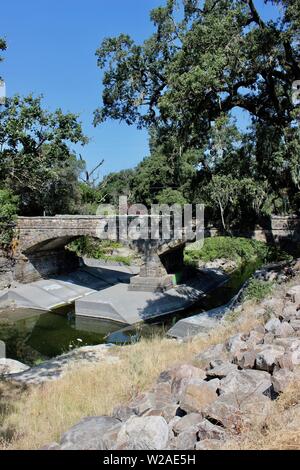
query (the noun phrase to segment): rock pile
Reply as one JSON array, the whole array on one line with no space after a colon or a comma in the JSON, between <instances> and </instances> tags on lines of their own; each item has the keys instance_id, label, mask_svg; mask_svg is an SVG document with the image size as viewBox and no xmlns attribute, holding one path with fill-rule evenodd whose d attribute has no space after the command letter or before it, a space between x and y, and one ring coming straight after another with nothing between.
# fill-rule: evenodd
<instances>
[{"instance_id":1,"label":"rock pile","mask_svg":"<svg viewBox=\"0 0 300 470\"><path fill-rule=\"evenodd\" d=\"M254 426L263 426L271 412L271 402L293 382L300 381L300 284L289 290L282 301L264 301L262 311L270 317L264 325L259 325L247 334L238 334L229 338L226 342L215 345L197 355L192 364L183 364L163 371L158 378L156 385L149 391L139 396L127 405L116 408L111 417L93 417L84 419L64 434L59 444L53 443L44 448L51 449L98 449L117 450L136 449L159 450L163 449L194 450L222 449L227 441L240 434L243 430L250 429Z\"/></svg>"}]
</instances>

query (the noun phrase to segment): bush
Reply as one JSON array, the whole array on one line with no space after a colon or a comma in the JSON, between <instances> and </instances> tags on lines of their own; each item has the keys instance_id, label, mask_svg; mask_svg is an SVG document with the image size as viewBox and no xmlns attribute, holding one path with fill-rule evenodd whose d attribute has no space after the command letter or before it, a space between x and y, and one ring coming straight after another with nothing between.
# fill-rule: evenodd
<instances>
[{"instance_id":1,"label":"bush","mask_svg":"<svg viewBox=\"0 0 300 470\"><path fill-rule=\"evenodd\" d=\"M249 281L248 285L245 290L243 296L243 300L254 300L258 302L262 300L266 297L272 293L273 288L274 284L272 282L268 282L253 278Z\"/></svg>"},{"instance_id":2,"label":"bush","mask_svg":"<svg viewBox=\"0 0 300 470\"><path fill-rule=\"evenodd\" d=\"M116 241L106 240L94 240L92 237L84 236L70 243L67 247L72 251L73 251L79 256L86 256L91 258L122 263L129 266L131 263L132 259L128 256L112 255L113 251L117 249L122 247L122 245Z\"/></svg>"},{"instance_id":3,"label":"bush","mask_svg":"<svg viewBox=\"0 0 300 470\"><path fill-rule=\"evenodd\" d=\"M13 227L13 223L16 216L18 204L18 197L12 194L12 192L6 189L0 189L0 247L6 248L10 245L14 232Z\"/></svg>"},{"instance_id":4,"label":"bush","mask_svg":"<svg viewBox=\"0 0 300 470\"><path fill-rule=\"evenodd\" d=\"M185 254L186 262L190 264L199 260L207 262L222 258L234 261L238 264L255 260L259 260L262 262L270 262L290 258L286 253L279 250L275 247L270 246L260 241L236 237L214 237L205 239L203 247L199 249L196 243L187 247Z\"/></svg>"}]
</instances>

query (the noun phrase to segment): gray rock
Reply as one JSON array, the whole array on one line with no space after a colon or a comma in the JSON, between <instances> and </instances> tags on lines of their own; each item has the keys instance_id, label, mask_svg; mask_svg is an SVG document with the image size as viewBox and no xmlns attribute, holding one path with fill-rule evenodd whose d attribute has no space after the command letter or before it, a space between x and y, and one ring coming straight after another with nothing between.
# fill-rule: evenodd
<instances>
[{"instance_id":1,"label":"gray rock","mask_svg":"<svg viewBox=\"0 0 300 470\"><path fill-rule=\"evenodd\" d=\"M175 438L175 439L173 443L174 448L176 448L176 450L194 450L197 443L197 435L196 431L186 431L181 433Z\"/></svg>"},{"instance_id":2,"label":"gray rock","mask_svg":"<svg viewBox=\"0 0 300 470\"><path fill-rule=\"evenodd\" d=\"M0 358L0 375L9 375L18 373L29 370L31 368L30 367L16 360L5 358Z\"/></svg>"},{"instance_id":3,"label":"gray rock","mask_svg":"<svg viewBox=\"0 0 300 470\"><path fill-rule=\"evenodd\" d=\"M137 415L136 414L133 409L128 406L122 406L122 405L114 408L112 414L113 417L123 422L124 422L128 419L133 415Z\"/></svg>"},{"instance_id":4,"label":"gray rock","mask_svg":"<svg viewBox=\"0 0 300 470\"><path fill-rule=\"evenodd\" d=\"M278 318L271 318L265 325L265 329L268 333L272 333L275 334L276 329L282 324Z\"/></svg>"},{"instance_id":5,"label":"gray rock","mask_svg":"<svg viewBox=\"0 0 300 470\"><path fill-rule=\"evenodd\" d=\"M264 339L264 344L271 344L275 341L274 340L275 337L273 333L266 333Z\"/></svg>"},{"instance_id":6,"label":"gray rock","mask_svg":"<svg viewBox=\"0 0 300 470\"><path fill-rule=\"evenodd\" d=\"M294 337L282 338L275 338L273 342L275 346L279 346L284 348L287 351L294 351L300 348L300 339L297 339L299 338L292 336Z\"/></svg>"},{"instance_id":7,"label":"gray rock","mask_svg":"<svg viewBox=\"0 0 300 470\"><path fill-rule=\"evenodd\" d=\"M298 379L299 381L300 376L296 377L298 376L290 370L286 369L279 369L275 371L274 371L273 375L272 380L273 387L275 392L280 393L284 391L290 384Z\"/></svg>"},{"instance_id":8,"label":"gray rock","mask_svg":"<svg viewBox=\"0 0 300 470\"><path fill-rule=\"evenodd\" d=\"M256 358L256 369L269 372L272 373L272 372L274 368L278 363L279 358L283 356L285 351L283 347L270 344L272 345L265 345L263 350L257 353Z\"/></svg>"},{"instance_id":9,"label":"gray rock","mask_svg":"<svg viewBox=\"0 0 300 470\"><path fill-rule=\"evenodd\" d=\"M206 439L222 439L224 440L226 436L226 433L224 429L220 426L215 425L206 419L204 419L199 423L198 437L200 441Z\"/></svg>"},{"instance_id":10,"label":"gray rock","mask_svg":"<svg viewBox=\"0 0 300 470\"><path fill-rule=\"evenodd\" d=\"M294 319L296 320L291 320L290 324L294 331L299 332L300 330L300 319Z\"/></svg>"},{"instance_id":11,"label":"gray rock","mask_svg":"<svg viewBox=\"0 0 300 470\"><path fill-rule=\"evenodd\" d=\"M262 301L261 304L260 304L263 309L264 307L265 313L266 313L270 311L272 312L278 317L281 313L283 309L284 305L284 300L280 298L278 298L272 297L274 298L269 298Z\"/></svg>"},{"instance_id":12,"label":"gray rock","mask_svg":"<svg viewBox=\"0 0 300 470\"><path fill-rule=\"evenodd\" d=\"M286 352L283 356L278 359L278 367L275 367L273 373L274 375L275 370L279 368L290 370L292 371L294 368L293 360L291 352Z\"/></svg>"},{"instance_id":13,"label":"gray rock","mask_svg":"<svg viewBox=\"0 0 300 470\"><path fill-rule=\"evenodd\" d=\"M271 376L267 372L254 370L243 370L241 371L237 371L230 374L225 378L221 380L219 390L220 394L237 393L243 393L247 394L252 393L261 394L266 392L271 386Z\"/></svg>"},{"instance_id":14,"label":"gray rock","mask_svg":"<svg viewBox=\"0 0 300 470\"><path fill-rule=\"evenodd\" d=\"M256 358L256 354L254 350L250 349L246 351L241 351L235 354L233 360L234 363L238 366L243 369L250 369L254 368Z\"/></svg>"},{"instance_id":15,"label":"gray rock","mask_svg":"<svg viewBox=\"0 0 300 470\"><path fill-rule=\"evenodd\" d=\"M223 445L224 447L224 442L220 441L222 440L210 439L207 439L197 442L195 449L198 450L208 451L209 450L222 450Z\"/></svg>"},{"instance_id":16,"label":"gray rock","mask_svg":"<svg viewBox=\"0 0 300 470\"><path fill-rule=\"evenodd\" d=\"M210 367L210 362L220 360L225 362L228 358L228 354L226 352L225 345L222 343L212 346L196 356L194 360L195 364L204 369L209 369Z\"/></svg>"},{"instance_id":17,"label":"gray rock","mask_svg":"<svg viewBox=\"0 0 300 470\"><path fill-rule=\"evenodd\" d=\"M216 388L217 384L212 384L211 382L199 381L194 380L189 382L186 387L182 395L180 402L180 408L189 414L193 412L197 413L201 412L204 407L217 399Z\"/></svg>"},{"instance_id":18,"label":"gray rock","mask_svg":"<svg viewBox=\"0 0 300 470\"><path fill-rule=\"evenodd\" d=\"M300 304L300 285L296 285L287 291L286 296L287 299L293 303Z\"/></svg>"},{"instance_id":19,"label":"gray rock","mask_svg":"<svg viewBox=\"0 0 300 470\"><path fill-rule=\"evenodd\" d=\"M253 348L258 344L262 344L264 340L265 332L265 331L261 331L253 330L252 332L251 330L249 337L246 342L249 348ZM264 327L262 327L263 329L264 330Z\"/></svg>"},{"instance_id":20,"label":"gray rock","mask_svg":"<svg viewBox=\"0 0 300 470\"><path fill-rule=\"evenodd\" d=\"M243 335L239 334L237 334L228 339L226 343L226 350L233 355L242 351L246 351L248 347L244 339L243 340Z\"/></svg>"},{"instance_id":21,"label":"gray rock","mask_svg":"<svg viewBox=\"0 0 300 470\"><path fill-rule=\"evenodd\" d=\"M279 337L284 338L289 337L294 334L294 330L290 324L286 322L283 322L276 328L275 333L275 337Z\"/></svg>"},{"instance_id":22,"label":"gray rock","mask_svg":"<svg viewBox=\"0 0 300 470\"><path fill-rule=\"evenodd\" d=\"M103 438L107 432L121 428L121 423L115 418L104 416L99 417L89 417L85 418L66 432L61 439L60 445L62 450L106 450L106 443Z\"/></svg>"},{"instance_id":23,"label":"gray rock","mask_svg":"<svg viewBox=\"0 0 300 470\"><path fill-rule=\"evenodd\" d=\"M125 421L132 415L143 416L141 415L153 416L151 415L162 416L169 420L175 415L178 407L174 398L171 393L171 386L169 382L160 382L153 387L153 389L148 392L139 395L123 409L117 410L114 411L114 415L123 421Z\"/></svg>"},{"instance_id":24,"label":"gray rock","mask_svg":"<svg viewBox=\"0 0 300 470\"><path fill-rule=\"evenodd\" d=\"M149 416L147 417L130 417L122 426L119 432L116 443L116 449L141 450L162 450L166 448L169 436L169 428L164 418L156 416Z\"/></svg>"},{"instance_id":25,"label":"gray rock","mask_svg":"<svg viewBox=\"0 0 300 470\"><path fill-rule=\"evenodd\" d=\"M297 306L294 304L288 304L283 310L280 316L281 319L288 322L292 320L297 318Z\"/></svg>"},{"instance_id":26,"label":"gray rock","mask_svg":"<svg viewBox=\"0 0 300 470\"><path fill-rule=\"evenodd\" d=\"M192 427L196 427L196 431L197 430L199 429L199 425L203 419L201 414L197 413L190 413L185 416L177 421L173 427L173 430L175 434L179 434L183 432L187 431Z\"/></svg>"},{"instance_id":27,"label":"gray rock","mask_svg":"<svg viewBox=\"0 0 300 470\"><path fill-rule=\"evenodd\" d=\"M212 420L228 429L235 431L239 431L243 428L254 425L262 425L271 411L271 400L265 396L259 393L245 393L237 391L233 393L222 394L218 399L203 410L203 414L207 419Z\"/></svg>"},{"instance_id":28,"label":"gray rock","mask_svg":"<svg viewBox=\"0 0 300 470\"><path fill-rule=\"evenodd\" d=\"M206 373L202 369L193 366L189 364L183 364L172 368L161 373L158 380L158 383L169 383L172 396L175 400L179 399L185 387L189 380L194 379L206 379Z\"/></svg>"},{"instance_id":29,"label":"gray rock","mask_svg":"<svg viewBox=\"0 0 300 470\"><path fill-rule=\"evenodd\" d=\"M212 379L217 378L221 379L225 377L230 373L237 370L237 366L236 365L229 362L226 362L221 365L217 366L212 369L207 371L206 374L209 379Z\"/></svg>"}]
</instances>

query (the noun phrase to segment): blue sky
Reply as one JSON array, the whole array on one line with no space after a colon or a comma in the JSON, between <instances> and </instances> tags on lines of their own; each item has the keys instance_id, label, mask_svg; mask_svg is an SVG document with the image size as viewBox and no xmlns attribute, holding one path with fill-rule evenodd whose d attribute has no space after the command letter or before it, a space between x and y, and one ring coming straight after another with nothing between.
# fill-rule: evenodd
<instances>
[{"instance_id":1,"label":"blue sky","mask_svg":"<svg viewBox=\"0 0 300 470\"><path fill-rule=\"evenodd\" d=\"M1 75L6 81L7 95L32 93L44 95L44 105L51 110L60 107L65 111L71 111L79 114L86 134L91 138L91 142L81 151L90 168L103 157L105 161L101 171L102 175L125 168L133 167L148 154L148 142L147 133L126 125L111 121L94 128L92 124L93 112L101 103L101 80L102 74L96 63L95 51L104 37L126 33L130 34L136 41L142 41L153 31L149 18L149 11L165 2L161 0L57 0L10 0L0 4L0 36L6 38L8 46L4 61L1 65ZM255 0L265 19L274 16L274 8L265 6L263 0ZM238 113L241 125L245 126L247 119Z\"/></svg>"}]
</instances>

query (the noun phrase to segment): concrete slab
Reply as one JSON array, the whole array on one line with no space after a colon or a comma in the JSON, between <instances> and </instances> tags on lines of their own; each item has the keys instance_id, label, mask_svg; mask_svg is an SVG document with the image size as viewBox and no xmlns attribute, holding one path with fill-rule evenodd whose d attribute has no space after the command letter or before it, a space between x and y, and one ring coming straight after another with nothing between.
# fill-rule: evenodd
<instances>
[{"instance_id":1,"label":"concrete slab","mask_svg":"<svg viewBox=\"0 0 300 470\"><path fill-rule=\"evenodd\" d=\"M21 307L34 308L45 310L49 310L60 306L65 304L61 299L41 288L33 284L29 285L20 286L15 289L9 290L8 297L11 302L17 306Z\"/></svg>"},{"instance_id":2,"label":"concrete slab","mask_svg":"<svg viewBox=\"0 0 300 470\"><path fill-rule=\"evenodd\" d=\"M217 308L210 310L206 312L202 312L196 315L183 319L179 320L166 334L167 336L179 339L182 339L193 336L206 333L218 326L221 319L228 310L229 306L222 306Z\"/></svg>"},{"instance_id":3,"label":"concrete slab","mask_svg":"<svg viewBox=\"0 0 300 470\"><path fill-rule=\"evenodd\" d=\"M52 280L39 280L34 285L51 294L60 299L64 302L71 303L81 296L80 295L74 286L69 286L71 285L63 282L64 281Z\"/></svg>"},{"instance_id":4,"label":"concrete slab","mask_svg":"<svg viewBox=\"0 0 300 470\"><path fill-rule=\"evenodd\" d=\"M132 291L128 290L128 285L124 284L117 284L101 291L75 301L75 311L76 315L113 321L125 324L131 325L185 309L193 304L204 294L226 281L228 277L219 273L205 272L200 272L199 275L183 285L178 286L165 292L154 292Z\"/></svg>"}]
</instances>

